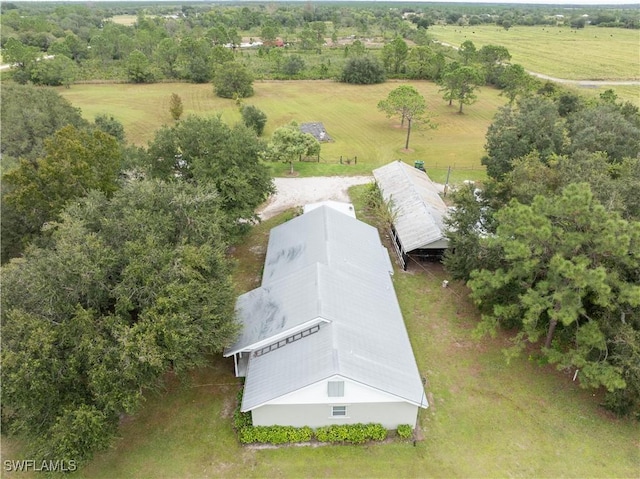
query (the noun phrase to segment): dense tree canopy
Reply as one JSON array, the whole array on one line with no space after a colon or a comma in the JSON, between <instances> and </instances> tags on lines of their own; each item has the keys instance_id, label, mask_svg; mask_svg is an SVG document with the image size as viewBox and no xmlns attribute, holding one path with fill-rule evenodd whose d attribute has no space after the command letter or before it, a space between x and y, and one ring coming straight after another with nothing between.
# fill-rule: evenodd
<instances>
[{"instance_id":1,"label":"dense tree canopy","mask_svg":"<svg viewBox=\"0 0 640 479\"><path fill-rule=\"evenodd\" d=\"M10 262L2 271L2 352L3 416L6 431L22 434L34 458L82 461L110 442L122 413L132 413L140 403L145 389L156 387L166 370L182 371L204 362L206 353L222 351L237 331L233 313L233 289L229 277L229 265L224 253L227 244L220 226L224 219L217 191L211 186L196 186L183 182L146 181L129 183L110 199L96 191L67 210L53 228L49 248L29 248L24 258Z\"/></svg>"},{"instance_id":2,"label":"dense tree canopy","mask_svg":"<svg viewBox=\"0 0 640 479\"><path fill-rule=\"evenodd\" d=\"M373 84L385 82L385 75L384 68L376 58L367 55L348 58L343 70L340 79L341 82L356 84Z\"/></svg>"},{"instance_id":3,"label":"dense tree canopy","mask_svg":"<svg viewBox=\"0 0 640 479\"><path fill-rule=\"evenodd\" d=\"M62 86L69 88L76 78L78 73L78 66L73 60L61 55L45 61L40 61L35 64L31 71L31 80L35 85Z\"/></svg>"},{"instance_id":4,"label":"dense tree canopy","mask_svg":"<svg viewBox=\"0 0 640 479\"><path fill-rule=\"evenodd\" d=\"M531 205L523 205L515 201L495 214L496 233L485 240L490 248L499 248L502 258L498 267L473 271L469 283L473 297L483 312L483 324L490 329L497 323L509 326L517 325L522 329L517 339L536 343L544 335L543 353L553 362L563 367L574 367L580 369L582 385L595 387L603 386L612 391L626 387L621 368L605 360L612 346L606 332L616 333L622 324L640 324L640 222L626 222L618 214L608 211L594 199L588 184L570 184L560 195L554 197L536 196Z\"/></svg>"},{"instance_id":5,"label":"dense tree canopy","mask_svg":"<svg viewBox=\"0 0 640 479\"><path fill-rule=\"evenodd\" d=\"M409 54L409 49L407 44L401 37L397 37L392 41L384 46L381 53L382 57L382 61L387 71L394 74L398 74L404 71L407 58Z\"/></svg>"},{"instance_id":6,"label":"dense tree canopy","mask_svg":"<svg viewBox=\"0 0 640 479\"><path fill-rule=\"evenodd\" d=\"M619 105L604 102L596 105L580 109L568 117L568 133L571 138L571 143L569 147L569 152L584 150L591 152L605 152L610 160L617 162L625 158L637 157L640 152L640 118L636 112L626 116Z\"/></svg>"},{"instance_id":7,"label":"dense tree canopy","mask_svg":"<svg viewBox=\"0 0 640 479\"><path fill-rule=\"evenodd\" d=\"M490 177L498 179L512 168L513 161L535 151L540 155L540 159L545 163L552 155L573 154L583 151L591 153L603 152L611 163L621 162L625 158L636 158L640 152L640 116L637 109L631 105L604 101L588 104L581 102L572 95L561 95L556 99L539 96L521 98L516 105L507 105L499 111L487 133L486 155L482 160Z\"/></svg>"},{"instance_id":8,"label":"dense tree canopy","mask_svg":"<svg viewBox=\"0 0 640 479\"><path fill-rule=\"evenodd\" d=\"M130 81L134 83L145 83L152 82L154 77L151 68L151 63L148 57L140 50L135 50L129 54L126 65L127 76Z\"/></svg>"},{"instance_id":9,"label":"dense tree canopy","mask_svg":"<svg viewBox=\"0 0 640 479\"><path fill-rule=\"evenodd\" d=\"M558 195L562 189L572 183L587 182L595 198L608 209L619 212L625 219L640 219L640 204L637 200L637 192L640 187L640 158L628 158L620 163L612 164L606 154L601 152L590 153L583 150L570 155L553 155L544 163L536 152L513 161L511 171L506 174L499 183L488 183L495 198L504 203L513 198L525 204L530 204L536 195Z\"/></svg>"},{"instance_id":10,"label":"dense tree canopy","mask_svg":"<svg viewBox=\"0 0 640 479\"><path fill-rule=\"evenodd\" d=\"M46 223L54 220L70 200L85 196L94 189L111 195L118 187L117 182L122 162L122 151L117 139L101 131L79 130L71 126L67 126L45 141L46 155L34 161L22 160L18 166L3 175L3 213L8 214L2 218L3 244L3 261L19 253L28 242L39 235L40 230Z\"/></svg>"},{"instance_id":11,"label":"dense tree canopy","mask_svg":"<svg viewBox=\"0 0 640 479\"><path fill-rule=\"evenodd\" d=\"M517 64L504 66L498 80L503 89L503 93L509 100L509 104L513 104L517 97L521 97L530 93L533 82L532 77L527 73L521 65Z\"/></svg>"},{"instance_id":12,"label":"dense tree canopy","mask_svg":"<svg viewBox=\"0 0 640 479\"><path fill-rule=\"evenodd\" d=\"M536 150L544 162L552 154L561 152L564 140L564 126L555 104L550 100L540 97L522 99L517 106L508 105L500 109L487 133L487 143L485 147L487 154L482 160L482 164L487 167L487 174L493 178L499 178L510 169L513 160L524 156Z\"/></svg>"},{"instance_id":13,"label":"dense tree canopy","mask_svg":"<svg viewBox=\"0 0 640 479\"><path fill-rule=\"evenodd\" d=\"M255 218L255 210L273 191L273 185L268 168L259 159L265 145L257 138L255 131L240 123L232 128L216 117L206 118L194 116L189 116L177 124L158 130L153 141L149 145L147 157L152 176L166 180L184 180L202 184L212 183L218 192L221 203L229 221L229 228L240 227L239 220L250 220Z\"/></svg>"},{"instance_id":14,"label":"dense tree canopy","mask_svg":"<svg viewBox=\"0 0 640 479\"><path fill-rule=\"evenodd\" d=\"M0 93L0 114L3 119L2 126L2 141L0 146L5 166L10 158L14 159L23 158L32 160L44 154L44 140L65 126L72 125L79 128L87 126L87 122L83 119L79 110L53 90L28 86L17 85L10 83L3 83Z\"/></svg>"},{"instance_id":15,"label":"dense tree canopy","mask_svg":"<svg viewBox=\"0 0 640 479\"><path fill-rule=\"evenodd\" d=\"M439 80L445 67L446 61L443 53L434 51L432 48L425 46L419 46L411 49L407 59L407 73L410 78L421 79L426 79L434 81Z\"/></svg>"},{"instance_id":16,"label":"dense tree canopy","mask_svg":"<svg viewBox=\"0 0 640 479\"><path fill-rule=\"evenodd\" d=\"M249 70L240 63L232 62L228 62L221 65L216 69L213 82L216 95L223 98L246 98L254 95L253 84L253 76Z\"/></svg>"}]
</instances>

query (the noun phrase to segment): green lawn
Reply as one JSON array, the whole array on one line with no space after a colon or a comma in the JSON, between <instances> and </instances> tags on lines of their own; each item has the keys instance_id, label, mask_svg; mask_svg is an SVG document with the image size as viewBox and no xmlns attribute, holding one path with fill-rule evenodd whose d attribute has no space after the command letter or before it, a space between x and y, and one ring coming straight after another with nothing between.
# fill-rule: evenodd
<instances>
[{"instance_id":1,"label":"green lawn","mask_svg":"<svg viewBox=\"0 0 640 479\"><path fill-rule=\"evenodd\" d=\"M389 119L376 108L378 102L401 83L393 82L368 86L357 86L327 81L266 81L254 83L256 95L245 100L247 104L255 105L267 114L268 120L264 136L267 140L275 128L294 120L299 122L322 121L335 142L322 144L321 164L297 164L296 171L302 176L363 174L392 160L401 158L410 163L422 159L435 181L444 181L447 167L453 167L453 180L480 179L485 175L480 163L486 132L498 108L506 102L496 89L484 88L480 91L478 103L465 107L464 115L459 115L455 106L451 107L442 99L437 86L429 82L411 82L426 99L433 122L437 123L437 129L413 128L409 152L404 152L406 129L399 129L399 119ZM70 89L59 88L59 93L81 110L87 119L93 120L98 113L109 113L123 123L129 141L139 145L147 145L158 128L173 121L169 112L169 99L172 93L180 94L185 108L184 116L191 114L206 115L221 114L223 120L231 124L241 120L235 101L214 97L212 86L181 83L161 83L149 85L117 84L93 85L75 85ZM340 156L357 159L357 164L339 165ZM286 165L274 165L274 174L283 175L288 171Z\"/></svg>"}]
</instances>

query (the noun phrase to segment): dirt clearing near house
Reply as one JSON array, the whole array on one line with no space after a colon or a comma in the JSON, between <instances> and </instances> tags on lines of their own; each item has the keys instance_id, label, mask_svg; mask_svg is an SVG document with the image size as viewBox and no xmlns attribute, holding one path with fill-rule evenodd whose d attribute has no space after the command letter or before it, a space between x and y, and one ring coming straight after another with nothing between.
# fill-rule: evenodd
<instances>
[{"instance_id":1,"label":"dirt clearing near house","mask_svg":"<svg viewBox=\"0 0 640 479\"><path fill-rule=\"evenodd\" d=\"M373 176L357 176L341 177L336 176L330 177L284 178L274 178L276 192L259 210L259 216L263 221L291 208L301 207L306 204L329 200L345 202L350 202L348 190L351 186L369 183L373 181Z\"/></svg>"}]
</instances>

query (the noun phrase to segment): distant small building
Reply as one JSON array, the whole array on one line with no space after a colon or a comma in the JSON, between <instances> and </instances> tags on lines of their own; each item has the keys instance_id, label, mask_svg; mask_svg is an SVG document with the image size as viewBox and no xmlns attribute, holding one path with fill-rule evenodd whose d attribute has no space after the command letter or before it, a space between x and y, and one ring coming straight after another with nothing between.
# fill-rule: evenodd
<instances>
[{"instance_id":1,"label":"distant small building","mask_svg":"<svg viewBox=\"0 0 640 479\"><path fill-rule=\"evenodd\" d=\"M399 259L405 270L409 257L420 259L440 258L448 247L448 241L444 233L444 221L448 208L440 196L440 188L429 178L425 172L398 160L377 169L373 170L373 175L385 201L390 204L394 217L391 232L394 246Z\"/></svg>"},{"instance_id":2,"label":"distant small building","mask_svg":"<svg viewBox=\"0 0 640 479\"><path fill-rule=\"evenodd\" d=\"M300 125L300 130L304 133L308 133L315 137L319 142L329 142L333 141L331 137L328 134L322 122L312 122L310 123L304 123Z\"/></svg>"},{"instance_id":3,"label":"distant small building","mask_svg":"<svg viewBox=\"0 0 640 479\"><path fill-rule=\"evenodd\" d=\"M263 42L264 46L269 47L284 47L285 45L284 41L279 38L274 39L276 40L268 40Z\"/></svg>"}]
</instances>

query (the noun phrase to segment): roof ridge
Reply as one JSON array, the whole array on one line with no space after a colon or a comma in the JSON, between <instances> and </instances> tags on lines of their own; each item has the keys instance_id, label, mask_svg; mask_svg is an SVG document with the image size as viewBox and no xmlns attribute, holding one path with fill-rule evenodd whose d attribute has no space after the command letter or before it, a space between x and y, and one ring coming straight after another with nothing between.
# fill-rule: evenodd
<instances>
[{"instance_id":1,"label":"roof ridge","mask_svg":"<svg viewBox=\"0 0 640 479\"><path fill-rule=\"evenodd\" d=\"M330 241L329 232L329 213L330 207L326 205L321 206L321 207L324 220L323 223L324 242L323 249L324 249L326 265L329 266L330 264L330 249L329 245Z\"/></svg>"},{"instance_id":2,"label":"roof ridge","mask_svg":"<svg viewBox=\"0 0 640 479\"><path fill-rule=\"evenodd\" d=\"M316 299L317 301L317 309L318 317L324 318L325 315L323 309L323 302L320 294L318 294ZM320 262L315 263L316 283L316 290L319 291L319 287L321 280L320 276L321 274Z\"/></svg>"},{"instance_id":3,"label":"roof ridge","mask_svg":"<svg viewBox=\"0 0 640 479\"><path fill-rule=\"evenodd\" d=\"M411 190L414 196L417 196L418 200L422 205L426 213L435 221L436 219L423 197L423 196L419 194L416 190L416 184L412 181L412 177L409 175L408 171L401 167L402 174L405 176L411 185ZM410 166L400 160L397 161L407 168L411 168ZM430 181L430 178L424 173L428 180ZM420 169L416 171L421 171Z\"/></svg>"}]
</instances>

